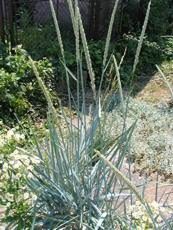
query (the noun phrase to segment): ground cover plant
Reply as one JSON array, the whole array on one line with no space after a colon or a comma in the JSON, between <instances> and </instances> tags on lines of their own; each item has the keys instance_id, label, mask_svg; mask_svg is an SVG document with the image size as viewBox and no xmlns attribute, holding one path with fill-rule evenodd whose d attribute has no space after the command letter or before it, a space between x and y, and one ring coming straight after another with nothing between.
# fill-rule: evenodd
<instances>
[{"instance_id":1,"label":"ground cover plant","mask_svg":"<svg viewBox=\"0 0 173 230\"><path fill-rule=\"evenodd\" d=\"M96 90L95 78L93 61L90 54L82 23L77 0L73 6L72 1L68 1L73 25L76 49L75 58L76 68L72 69L66 60L62 39L52 2L50 4L57 34L64 76L66 80L70 112L67 115L59 99L58 101L59 109L58 113L54 108L49 91L50 87L44 82L38 65L27 54L25 57L32 72L46 100L45 104L48 108L48 134L44 140L40 141L37 133L35 133L35 147L27 149L24 142L26 137L17 128L4 130L1 134L3 159L1 167L3 173L0 177L2 181L2 193L6 192L6 196L3 201L6 206L6 218L9 228L18 229L98 229L130 229L148 229L171 228L171 224L165 220L164 214L170 211L169 207L163 208L156 203L148 204L131 181L130 160L128 174L124 175L121 171L124 160L133 157L141 161L141 156L152 162L151 169L155 169L159 161L154 156L158 154L158 149L165 149L161 153L170 156L170 148L166 149L168 143L159 142L161 146L156 143L154 130L162 132L161 139L165 141L165 131L169 125L171 137L171 112L155 110L144 103L139 103L129 97L125 100L122 89L120 70L124 58L117 59L114 55L109 53L109 48L112 28L118 1L116 1L112 15L102 60L101 76L98 82L98 90ZM88 116L86 106L86 90L84 84L84 73L87 70L92 92L93 105ZM149 14L150 4L149 4L145 21L134 59L134 64L132 68L134 74L137 66ZM109 83L106 93L102 92L103 79L109 70L114 77ZM77 97L75 101L71 87L71 77L75 85ZM159 170L165 170L165 166L169 166L168 162L164 162L160 158ZM76 123L74 124L72 113L72 106L76 111ZM147 132L147 143L143 143L144 136ZM140 152L146 144L144 155ZM10 148L3 152L8 143ZM119 90L119 96L114 95ZM130 210L129 203L133 204Z\"/></svg>"},{"instance_id":2,"label":"ground cover plant","mask_svg":"<svg viewBox=\"0 0 173 230\"><path fill-rule=\"evenodd\" d=\"M42 126L36 128L33 122L24 120L17 125L14 121L15 126L12 128L8 126L1 119L0 124L0 165L1 169L0 176L0 209L5 210L1 214L0 220L6 223L10 223L14 221L18 221L18 229L25 228L31 224L32 220L32 216L29 211L30 209L33 196L27 187L27 181L26 176L30 176L26 171L32 168L31 163L32 161L35 165L40 160L33 155L32 153L32 157L27 155L25 149L33 148L33 142L34 138L33 133L41 140L46 136L46 129L42 120Z\"/></svg>"},{"instance_id":3,"label":"ground cover plant","mask_svg":"<svg viewBox=\"0 0 173 230\"><path fill-rule=\"evenodd\" d=\"M172 129L172 108L161 108L153 107L153 105L140 101L136 99L130 98L128 102L128 109L129 107L126 123L128 127L132 125L137 118L136 126L131 139L131 147L130 152L132 161L136 161L136 163L140 165L140 169L148 172L149 173L156 171L166 175L172 175L173 171L172 166ZM109 131L108 135L119 136L120 131L123 124L123 118L121 109L118 104L108 116L107 121L106 121L109 126L110 121L114 120L112 127L112 135Z\"/></svg>"}]
</instances>

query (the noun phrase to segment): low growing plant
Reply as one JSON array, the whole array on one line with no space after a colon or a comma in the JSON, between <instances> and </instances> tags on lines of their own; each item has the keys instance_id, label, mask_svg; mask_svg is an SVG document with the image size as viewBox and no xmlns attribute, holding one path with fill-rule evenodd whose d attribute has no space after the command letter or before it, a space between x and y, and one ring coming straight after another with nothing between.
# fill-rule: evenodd
<instances>
[{"instance_id":1,"label":"low growing plant","mask_svg":"<svg viewBox=\"0 0 173 230\"><path fill-rule=\"evenodd\" d=\"M0 166L1 170L0 175L0 208L3 208L3 213L1 209L0 223L9 224L9 228L12 228L12 223L15 222L17 223L17 229L28 229L31 225L33 217L32 213L30 211L34 197L30 190L28 190L27 183L27 177L33 176L29 172L29 170L32 170L32 164L38 164L39 160L34 154L31 156L27 156L27 151L23 149L33 148L32 145L34 137L33 136L33 131L37 137L37 138L42 139L46 136L46 128L36 128L32 123L32 126L26 122L22 121L19 126L15 126L14 128L7 127L1 120L0 125Z\"/></svg>"}]
</instances>

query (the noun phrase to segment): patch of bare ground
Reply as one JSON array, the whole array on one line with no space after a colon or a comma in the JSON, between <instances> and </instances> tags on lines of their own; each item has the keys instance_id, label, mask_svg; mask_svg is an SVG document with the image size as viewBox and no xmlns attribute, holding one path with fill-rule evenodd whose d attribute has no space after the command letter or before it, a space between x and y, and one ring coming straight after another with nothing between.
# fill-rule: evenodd
<instances>
[{"instance_id":1,"label":"patch of bare ground","mask_svg":"<svg viewBox=\"0 0 173 230\"><path fill-rule=\"evenodd\" d=\"M155 201L159 203L161 205L168 206L166 205L172 206L173 204L173 184L171 178L171 177L166 178L162 175L160 175L156 172L155 172L148 174L145 172L141 173L139 169L136 169L135 165L133 163L131 166L131 172L130 179L132 182L137 188L140 193L144 195L145 200L151 203L151 202ZM124 161L124 162L121 169L122 172L129 177L129 165L128 163Z\"/></svg>"},{"instance_id":2,"label":"patch of bare ground","mask_svg":"<svg viewBox=\"0 0 173 230\"><path fill-rule=\"evenodd\" d=\"M151 79L146 79L149 77L145 76L142 76L138 78L136 83L135 84L135 88L138 93L135 96L135 98L150 103L154 103L152 104L157 105L161 106L161 105L165 106L169 106L172 101L170 92L167 86L159 74L160 73L157 73L153 75ZM173 85L173 69L171 74L171 71L168 76L166 76L171 86ZM148 80L147 84L144 83Z\"/></svg>"}]
</instances>

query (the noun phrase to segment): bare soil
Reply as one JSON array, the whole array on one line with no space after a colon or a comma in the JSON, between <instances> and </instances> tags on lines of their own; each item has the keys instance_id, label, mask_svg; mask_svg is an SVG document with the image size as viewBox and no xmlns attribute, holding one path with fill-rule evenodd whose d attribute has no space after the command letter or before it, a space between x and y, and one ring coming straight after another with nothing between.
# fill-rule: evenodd
<instances>
[{"instance_id":1,"label":"bare soil","mask_svg":"<svg viewBox=\"0 0 173 230\"><path fill-rule=\"evenodd\" d=\"M167 86L158 73L155 73L151 78L146 76L142 76L138 78L136 83L135 84L135 89L137 92L135 96L137 99L151 103L155 105L162 106L169 106L172 100L171 98L171 94ZM173 83L173 69L171 74L170 72L169 75L170 76L167 76L169 82L172 87Z\"/></svg>"}]
</instances>

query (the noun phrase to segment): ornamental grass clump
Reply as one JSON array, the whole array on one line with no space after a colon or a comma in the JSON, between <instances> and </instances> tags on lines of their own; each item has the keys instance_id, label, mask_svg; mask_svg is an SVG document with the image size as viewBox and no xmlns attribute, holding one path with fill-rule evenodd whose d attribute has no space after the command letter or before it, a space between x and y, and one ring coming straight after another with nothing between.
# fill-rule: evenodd
<instances>
[{"instance_id":1,"label":"ornamental grass clump","mask_svg":"<svg viewBox=\"0 0 173 230\"><path fill-rule=\"evenodd\" d=\"M130 164L129 171L125 176L121 171L124 159L129 153L129 148L132 134L134 130L136 122L127 128L126 123L126 105L123 97L119 71L120 65L113 56L108 57L110 40L116 11L119 1L115 1L115 4L110 23L103 60L102 73L99 90L96 92L95 81L95 76L79 9L77 0L73 2L69 0L67 1L69 8L74 32L76 48L76 73L73 73L68 67L65 59L63 41L56 16L52 0L50 0L50 4L61 53L61 60L64 67L68 93L69 109L75 108L76 112L77 124L74 125L72 116L68 116L65 112L60 100L58 100L60 113L57 113L50 98L50 94L39 75L36 66L30 57L30 61L34 72L47 101L48 107L48 118L49 136L46 142L46 147L38 143L36 138L37 151L40 161L38 165L33 165L33 169L29 171L33 176L28 179L28 185L30 189L37 197L31 210L33 216L33 220L31 229L35 229L39 228L44 229L93 229L97 230L104 229L128 229L132 224L132 219L127 210L128 205L137 199L147 212L153 229L158 229L158 223L153 217L152 210L130 180ZM106 134L111 130L111 123L106 127L107 112L113 106L114 102L111 98L116 89L116 81L120 94L121 110L123 114L123 124L120 134L112 138L106 138ZM90 80L93 97L93 104L89 115L87 115L83 68L82 55L84 55ZM116 71L116 76L108 90L104 94L102 91L103 80L107 71L112 64ZM134 73L137 65L150 8L150 2L149 4L146 17L134 63L133 72ZM71 78L75 82L77 90L77 99L75 100L70 87L70 82ZM79 44L82 44L84 53L82 54ZM79 101L82 97L82 103ZM134 228L137 226L133 223Z\"/></svg>"}]
</instances>

